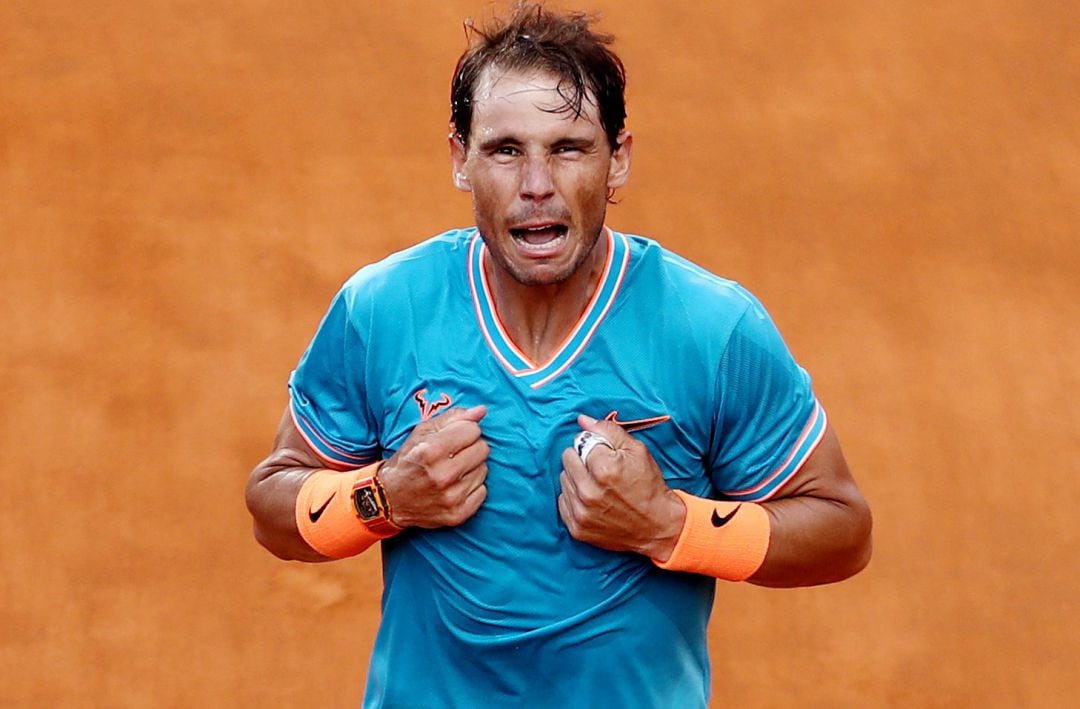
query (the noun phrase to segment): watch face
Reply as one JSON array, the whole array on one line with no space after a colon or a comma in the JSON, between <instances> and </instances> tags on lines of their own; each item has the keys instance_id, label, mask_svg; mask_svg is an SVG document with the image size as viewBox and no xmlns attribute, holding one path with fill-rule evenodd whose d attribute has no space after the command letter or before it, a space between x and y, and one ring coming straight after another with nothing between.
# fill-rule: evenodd
<instances>
[{"instance_id":1,"label":"watch face","mask_svg":"<svg viewBox=\"0 0 1080 709\"><path fill-rule=\"evenodd\" d=\"M362 487L354 490L354 500L357 512L361 518L366 521L381 516L381 512L376 499L373 487Z\"/></svg>"}]
</instances>

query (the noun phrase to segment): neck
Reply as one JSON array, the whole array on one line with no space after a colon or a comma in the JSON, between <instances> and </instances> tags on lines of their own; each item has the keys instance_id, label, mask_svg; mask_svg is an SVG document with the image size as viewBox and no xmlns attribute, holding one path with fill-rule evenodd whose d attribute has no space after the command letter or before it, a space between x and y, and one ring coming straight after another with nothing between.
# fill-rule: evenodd
<instances>
[{"instance_id":1,"label":"neck","mask_svg":"<svg viewBox=\"0 0 1080 709\"><path fill-rule=\"evenodd\" d=\"M601 235L588 258L570 278L559 283L544 285L524 285L504 270L493 265L489 258L484 265L499 318L516 346L535 363L542 363L550 359L570 334L589 304L601 278L607 257L608 239Z\"/></svg>"}]
</instances>

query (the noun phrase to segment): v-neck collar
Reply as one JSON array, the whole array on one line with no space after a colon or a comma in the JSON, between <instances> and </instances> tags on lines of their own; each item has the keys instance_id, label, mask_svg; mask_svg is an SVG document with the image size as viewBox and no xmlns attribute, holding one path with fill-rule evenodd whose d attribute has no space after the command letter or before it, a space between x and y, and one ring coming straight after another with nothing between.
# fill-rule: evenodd
<instances>
[{"instance_id":1,"label":"v-neck collar","mask_svg":"<svg viewBox=\"0 0 1080 709\"><path fill-rule=\"evenodd\" d=\"M583 350L615 301L629 263L630 249L626 237L605 227L603 237L608 240L607 258L599 281L587 306L568 336L545 363L535 363L517 347L500 321L484 266L487 255L487 249L478 231L471 241L468 253L468 269L470 289L479 326L489 347L496 358L508 372L534 388L539 388L565 371Z\"/></svg>"}]
</instances>

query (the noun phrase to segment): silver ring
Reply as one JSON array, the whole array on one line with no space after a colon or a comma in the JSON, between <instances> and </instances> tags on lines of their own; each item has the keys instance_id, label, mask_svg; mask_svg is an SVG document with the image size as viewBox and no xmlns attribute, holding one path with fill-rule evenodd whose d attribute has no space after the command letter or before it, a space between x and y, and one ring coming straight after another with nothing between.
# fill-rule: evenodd
<instances>
[{"instance_id":1,"label":"silver ring","mask_svg":"<svg viewBox=\"0 0 1080 709\"><path fill-rule=\"evenodd\" d=\"M614 451L615 449L608 440L602 435L587 431L583 431L574 438L574 449L583 463L587 463L588 455L598 446L605 446Z\"/></svg>"}]
</instances>

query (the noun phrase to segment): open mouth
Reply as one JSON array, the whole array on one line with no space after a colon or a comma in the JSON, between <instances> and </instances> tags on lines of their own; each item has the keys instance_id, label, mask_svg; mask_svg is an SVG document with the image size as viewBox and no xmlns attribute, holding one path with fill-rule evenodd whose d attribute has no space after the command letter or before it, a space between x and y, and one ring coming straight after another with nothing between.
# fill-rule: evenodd
<instances>
[{"instance_id":1,"label":"open mouth","mask_svg":"<svg viewBox=\"0 0 1080 709\"><path fill-rule=\"evenodd\" d=\"M560 224L550 224L533 227L517 228L511 228L510 233L517 243L524 248L541 249L557 245L565 238L568 232L568 227Z\"/></svg>"}]
</instances>

